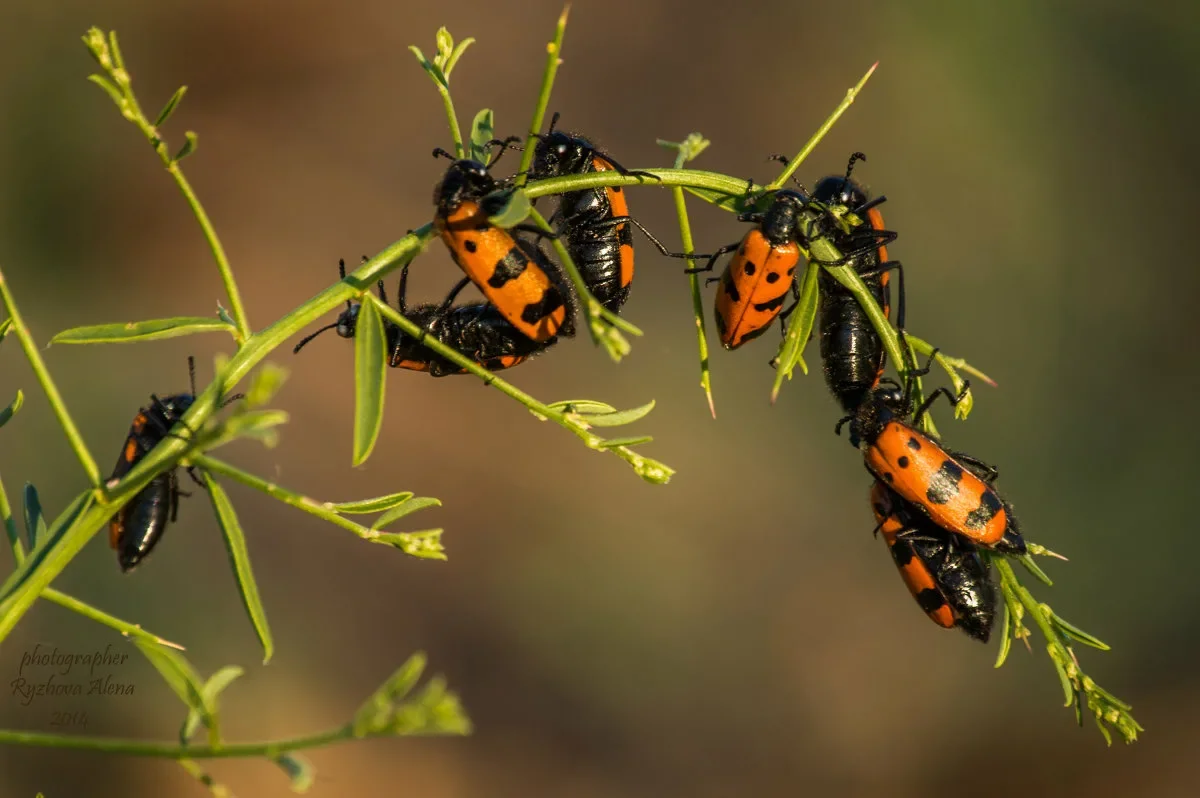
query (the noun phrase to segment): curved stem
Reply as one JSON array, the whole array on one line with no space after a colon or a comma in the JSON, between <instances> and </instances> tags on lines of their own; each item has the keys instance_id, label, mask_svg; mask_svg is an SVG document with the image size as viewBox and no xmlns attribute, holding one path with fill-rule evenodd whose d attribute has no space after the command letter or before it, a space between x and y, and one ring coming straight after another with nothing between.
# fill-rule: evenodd
<instances>
[{"instance_id":1,"label":"curved stem","mask_svg":"<svg viewBox=\"0 0 1200 798\"><path fill-rule=\"evenodd\" d=\"M712 418L716 418L711 381L710 364L706 336L703 301L701 290L701 277L699 273L689 271L688 276L694 316L697 331L701 376L700 384L705 393ZM688 253L694 252L694 246L683 188L675 185L672 189L674 203L679 223L682 251ZM685 161L687 153L681 148L676 160L676 168L680 168ZM696 266L692 257L685 258L686 268L691 269Z\"/></svg>"},{"instance_id":2,"label":"curved stem","mask_svg":"<svg viewBox=\"0 0 1200 798\"><path fill-rule=\"evenodd\" d=\"M74 423L53 381L28 328L18 310L14 298L10 292L2 271L0 269L0 296L11 320L11 329L16 334L28 361L37 378L58 421L93 487L101 486L102 477L98 467Z\"/></svg>"}]
</instances>

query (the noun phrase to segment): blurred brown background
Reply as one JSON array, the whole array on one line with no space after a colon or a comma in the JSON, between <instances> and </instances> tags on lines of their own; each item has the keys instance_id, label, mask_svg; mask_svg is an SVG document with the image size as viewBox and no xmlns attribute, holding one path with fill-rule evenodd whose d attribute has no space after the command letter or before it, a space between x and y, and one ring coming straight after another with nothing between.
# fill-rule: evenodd
<instances>
[{"instance_id":1,"label":"blurred brown background","mask_svg":"<svg viewBox=\"0 0 1200 798\"><path fill-rule=\"evenodd\" d=\"M685 3L575 2L552 106L632 168L669 163L654 141L699 130L715 142L696 167L769 179L768 153L796 151L872 61L882 62L869 87L799 173L806 182L842 169L852 149L869 154L857 176L890 198L885 217L902 235L891 251L908 266L910 328L989 371L1001 387L980 387L970 423L938 419L950 442L996 463L1029 537L1072 557L1047 567L1058 584L1034 592L1114 648L1081 652L1088 673L1133 704L1147 731L1141 744L1106 749L1094 728L1076 729L1039 640L994 672L995 649L932 626L907 594L872 526L859 456L831 431L838 414L817 373L793 379L774 408L767 404L774 333L734 354L714 350L715 423L700 392L687 284L679 269L642 246L637 284L624 314L647 333L618 366L582 337L507 375L542 400L592 397L626 408L654 398L658 408L632 431L656 436L645 452L679 469L668 487L644 485L615 457L597 454L475 380L390 372L383 439L365 468L351 470L352 347L330 334L297 359L282 347L272 359L294 370L277 403L293 415L276 450L240 442L221 456L325 500L347 500L407 489L445 501L396 529L444 525L449 562L410 560L232 484L279 651L267 669L242 609L206 498L195 495L148 564L125 576L99 536L54 584L183 644L204 673L235 662L248 671L225 695L225 731L236 741L293 735L337 724L409 653L422 649L460 694L477 728L470 739L386 740L315 750L316 796L501 796L958 795L1197 795L1199 582L1192 577L1196 428L1194 213L1198 11L1189 4L1007 3L984 12L946 4ZM478 39L453 76L463 125L483 106L495 108L500 136L525 130L558 3L159 3L14 0L0 8L0 263L39 342L72 325L212 312L222 288L194 219L138 133L85 78L94 67L78 38L91 24L117 29L143 105L151 115L180 83L190 92L166 131L174 147L194 128L200 149L184 164L234 263L253 324L259 329L334 281L337 260L376 252L430 217L430 192L443 167L428 151L449 144L440 99L405 47L432 49L437 26ZM135 410L150 394L184 390L188 353L205 381L228 340L205 336L135 346L55 347L44 355L101 468L110 468ZM0 747L0 796L201 796L205 791L173 763ZM52 517L84 481L14 341L0 348L3 402L20 386L29 402L2 435L0 467L13 500L34 481ZM134 697L0 701L0 727L49 730L52 710L87 710L90 734L171 739L183 713L145 661L135 657L115 675L137 686ZM38 603L0 652L4 686L35 642L74 652L123 641L59 607ZM263 761L219 761L210 770L242 796L287 796L286 779ZM633 192L634 213L668 242L678 241L668 193L648 187ZM457 274L437 244L415 264L417 295L440 298ZM690 205L702 250L739 238L745 228L696 201Z\"/></svg>"}]
</instances>

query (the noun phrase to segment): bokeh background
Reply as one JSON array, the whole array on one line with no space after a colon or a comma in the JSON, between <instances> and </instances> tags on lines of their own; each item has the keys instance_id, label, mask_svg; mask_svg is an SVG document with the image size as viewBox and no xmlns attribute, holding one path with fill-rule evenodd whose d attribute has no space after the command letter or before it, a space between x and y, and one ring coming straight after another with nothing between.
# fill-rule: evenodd
<instances>
[{"instance_id":1,"label":"bokeh background","mask_svg":"<svg viewBox=\"0 0 1200 798\"><path fill-rule=\"evenodd\" d=\"M796 150L874 60L881 66L863 95L799 172L806 182L842 169L852 149L869 154L857 177L890 197L885 212L908 276L910 328L992 374L968 424L938 416L949 442L996 463L1029 537L1071 557L1047 567L1058 583L1036 594L1113 646L1111 654L1082 650L1086 671L1132 704L1147 730L1142 743L1106 749L1094 728L1077 729L1039 640L994 672L995 650L929 624L906 592L872 526L860 457L831 431L838 414L817 373L795 378L769 406L771 335L735 353L712 352L717 420L701 395L687 284L678 267L643 247L627 317L646 332L619 366L581 337L507 375L542 400L590 397L628 408L654 398L658 408L634 430L656 436L645 452L679 469L669 486L654 486L472 379L389 373L383 438L366 467L351 469L352 346L330 335L296 358L284 347L271 359L293 370L276 403L292 415L277 449L239 442L222 456L324 500L349 500L403 489L442 498L445 506L412 517L408 528L444 526L448 562L419 561L361 540L232 484L279 650L267 668L239 601L208 501L194 495L150 562L126 576L99 535L55 585L183 644L203 673L233 662L248 670L225 694L225 732L234 740L289 736L339 724L411 652L422 649L460 695L477 729L469 739L381 740L313 751L318 796L701 796L755 795L934 796L1199 795L1200 583L1194 576L1198 276L1189 220L1196 215L1197 6L1181 3L834 4L576 1L551 108L633 168L670 162L655 142L699 130L715 142L696 166L761 179L774 175L766 155ZM440 99L405 47L432 49L437 26L477 39L453 78L464 126L481 106L495 109L501 136L526 128L558 3L178 2L9 0L0 10L0 262L38 341L72 325L212 312L222 288L194 219L140 136L86 78L94 67L78 38L91 24L117 29L142 102L152 114L180 83L190 92L166 131L173 145L194 128L200 148L184 167L224 239L254 325L261 328L334 281L337 259L375 253L430 217L430 192L443 167L428 151L449 144ZM189 353L204 381L228 340L204 336L134 346L54 347L44 354L88 443L107 469L147 394L183 391ZM0 651L0 727L50 730L51 711L87 711L88 733L171 739L182 716L176 699L136 655L113 674L134 696L20 703L8 691L22 653L38 643L74 652L126 642L62 608L39 602ZM171 762L0 747L2 796L200 796L206 791ZM0 396L24 388L28 403L0 439L0 467L13 500L31 480L53 516L84 481L14 341L0 350ZM277 769L258 760L213 762L210 771L244 797L290 795ZM667 242L678 241L668 193L651 187L633 191L633 211ZM437 244L413 267L417 298L440 298L457 274ZM738 239L744 227L697 201L690 204L701 250Z\"/></svg>"}]
</instances>

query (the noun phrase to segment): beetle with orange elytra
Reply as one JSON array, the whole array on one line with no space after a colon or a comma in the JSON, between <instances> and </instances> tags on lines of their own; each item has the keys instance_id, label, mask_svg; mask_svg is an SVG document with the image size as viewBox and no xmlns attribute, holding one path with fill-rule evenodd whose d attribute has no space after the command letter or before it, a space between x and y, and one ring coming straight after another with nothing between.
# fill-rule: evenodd
<instances>
[{"instance_id":1,"label":"beetle with orange elytra","mask_svg":"<svg viewBox=\"0 0 1200 798\"><path fill-rule=\"evenodd\" d=\"M975 545L967 539L943 529L912 508L910 504L877 479L870 492L870 500L877 524L875 533L882 533L891 555L905 584L921 608L933 622L944 628L959 628L972 638L985 642L989 639L995 612L996 593L990 578L990 567L980 557Z\"/></svg>"},{"instance_id":2,"label":"beetle with orange elytra","mask_svg":"<svg viewBox=\"0 0 1200 798\"><path fill-rule=\"evenodd\" d=\"M999 472L992 466L965 453L948 451L937 439L919 430L921 420L939 396L944 396L955 406L966 396L970 385L966 382L957 397L942 386L930 394L914 413L906 392L888 378L871 391L855 411L842 418L834 428L837 434L848 422L850 443L862 451L867 470L945 530L962 535L980 545L1006 554L1025 554L1026 547L1010 505L991 487ZM929 364L924 369L909 371L908 379L929 372ZM901 347L908 347L902 333ZM930 364L937 353L936 348L930 358Z\"/></svg>"},{"instance_id":3,"label":"beetle with orange elytra","mask_svg":"<svg viewBox=\"0 0 1200 798\"><path fill-rule=\"evenodd\" d=\"M434 226L456 263L483 294L514 327L534 342L543 343L558 336L574 335L575 296L562 270L534 246L522 246L515 236L518 231L529 231L540 238L551 235L531 225L517 225L510 229L497 227L489 221L489 216L500 208L490 208L485 198L502 186L488 171L505 151L503 147L490 165L467 159L456 159L441 148L434 150L435 157L447 157L453 162L434 191L435 213Z\"/></svg>"}]
</instances>

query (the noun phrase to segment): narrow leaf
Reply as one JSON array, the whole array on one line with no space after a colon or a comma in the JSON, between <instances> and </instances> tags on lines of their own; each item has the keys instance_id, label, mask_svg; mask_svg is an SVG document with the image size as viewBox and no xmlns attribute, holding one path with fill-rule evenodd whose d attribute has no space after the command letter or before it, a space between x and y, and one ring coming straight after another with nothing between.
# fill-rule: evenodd
<instances>
[{"instance_id":1,"label":"narrow leaf","mask_svg":"<svg viewBox=\"0 0 1200 798\"><path fill-rule=\"evenodd\" d=\"M1053 583L1051 580L1036 563L1028 553L1018 558L1022 565L1039 580L1048 586L1052 587Z\"/></svg>"},{"instance_id":2,"label":"narrow leaf","mask_svg":"<svg viewBox=\"0 0 1200 798\"><path fill-rule=\"evenodd\" d=\"M1064 692L1065 702L1063 706L1068 707L1075 703L1077 699L1075 690L1067 673L1063 664L1056 655L1055 644L1048 644L1049 653L1058 675Z\"/></svg>"},{"instance_id":3,"label":"narrow leaf","mask_svg":"<svg viewBox=\"0 0 1200 798\"><path fill-rule=\"evenodd\" d=\"M7 318L0 322L0 341L3 341L10 331L12 326L12 322L11 318Z\"/></svg>"},{"instance_id":4,"label":"narrow leaf","mask_svg":"<svg viewBox=\"0 0 1200 798\"><path fill-rule=\"evenodd\" d=\"M358 466L364 463L371 453L377 440L382 425L385 387L384 329L379 312L373 301L367 301L362 304L358 315L355 338L355 388L356 402L353 441L353 465Z\"/></svg>"},{"instance_id":5,"label":"narrow leaf","mask_svg":"<svg viewBox=\"0 0 1200 798\"><path fill-rule=\"evenodd\" d=\"M653 441L652 436L641 436L639 437L631 437L617 438L605 440L599 444L599 448L604 449L610 449L618 447L631 447L648 443Z\"/></svg>"},{"instance_id":6,"label":"narrow leaf","mask_svg":"<svg viewBox=\"0 0 1200 798\"><path fill-rule=\"evenodd\" d=\"M387 723L395 703L405 697L417 683L426 665L426 657L424 653L416 652L403 664L361 704L354 717L352 724L354 736L361 737L381 731Z\"/></svg>"},{"instance_id":7,"label":"narrow leaf","mask_svg":"<svg viewBox=\"0 0 1200 798\"><path fill-rule=\"evenodd\" d=\"M283 769L290 781L290 788L294 793L303 794L309 790L315 781L316 771L312 764L298 753L285 753L275 757L273 761Z\"/></svg>"},{"instance_id":8,"label":"narrow leaf","mask_svg":"<svg viewBox=\"0 0 1200 798\"><path fill-rule=\"evenodd\" d=\"M597 414L618 412L616 408L605 403L589 400L565 400L548 404L548 408L569 413L582 414Z\"/></svg>"},{"instance_id":9,"label":"narrow leaf","mask_svg":"<svg viewBox=\"0 0 1200 798\"><path fill-rule=\"evenodd\" d=\"M184 96L187 90L187 86L185 85L179 88L168 101L154 122L155 127L162 125L169 119Z\"/></svg>"},{"instance_id":10,"label":"narrow leaf","mask_svg":"<svg viewBox=\"0 0 1200 798\"><path fill-rule=\"evenodd\" d=\"M1007 602L1004 603L1003 610L1003 619L1002 624L1000 649L993 667L999 669L1004 664L1011 649L1012 635L1012 621Z\"/></svg>"},{"instance_id":11,"label":"narrow leaf","mask_svg":"<svg viewBox=\"0 0 1200 798\"><path fill-rule=\"evenodd\" d=\"M219 696L230 684L244 673L243 669L237 666L225 666L210 677L203 687L201 693L204 704L214 716L218 713ZM184 726L183 739L190 740L199 726L202 719L200 713L193 708L189 712Z\"/></svg>"},{"instance_id":12,"label":"narrow leaf","mask_svg":"<svg viewBox=\"0 0 1200 798\"><path fill-rule=\"evenodd\" d=\"M236 578L244 605L264 650L263 665L270 661L273 653L273 642L266 616L252 571L245 539L234 509L222 487L206 472L202 472L233 565Z\"/></svg>"},{"instance_id":13,"label":"narrow leaf","mask_svg":"<svg viewBox=\"0 0 1200 798\"><path fill-rule=\"evenodd\" d=\"M507 229L523 222L529 217L533 206L524 191L520 190L506 192L502 194L493 194L483 199L482 205L489 213L488 221L494 226Z\"/></svg>"},{"instance_id":14,"label":"narrow leaf","mask_svg":"<svg viewBox=\"0 0 1200 798\"><path fill-rule=\"evenodd\" d=\"M381 529L412 513L428 507L441 506L441 500L430 497L416 497L405 500L382 515L369 527L373 530Z\"/></svg>"},{"instance_id":15,"label":"narrow leaf","mask_svg":"<svg viewBox=\"0 0 1200 798\"><path fill-rule=\"evenodd\" d=\"M124 70L125 66L118 42L116 31L109 31L109 48L113 62L114 68L118 70Z\"/></svg>"},{"instance_id":16,"label":"narrow leaf","mask_svg":"<svg viewBox=\"0 0 1200 798\"><path fill-rule=\"evenodd\" d=\"M443 529L432 529L409 533L390 533L382 532L369 539L373 542L394 546L410 556L426 559L447 560L440 539L443 533Z\"/></svg>"},{"instance_id":17,"label":"narrow leaf","mask_svg":"<svg viewBox=\"0 0 1200 798\"><path fill-rule=\"evenodd\" d=\"M622 411L613 411L590 414L586 413L579 414L589 425L597 427L614 427L629 424L640 420L652 411L656 403L652 400L641 406Z\"/></svg>"},{"instance_id":18,"label":"narrow leaf","mask_svg":"<svg viewBox=\"0 0 1200 798\"><path fill-rule=\"evenodd\" d=\"M32 483L26 483L24 490L24 521L30 549L35 549L40 542L47 537L48 531L37 490Z\"/></svg>"},{"instance_id":19,"label":"narrow leaf","mask_svg":"<svg viewBox=\"0 0 1200 798\"><path fill-rule=\"evenodd\" d=\"M223 331L235 333L237 329L219 320L203 317L178 317L125 323L116 323L73 328L60 332L51 339L50 343L82 344L103 343L125 343L172 338L202 332Z\"/></svg>"},{"instance_id":20,"label":"narrow leaf","mask_svg":"<svg viewBox=\"0 0 1200 798\"><path fill-rule=\"evenodd\" d=\"M193 131L185 131L185 143L172 159L176 163L196 151L198 140L197 134Z\"/></svg>"},{"instance_id":21,"label":"narrow leaf","mask_svg":"<svg viewBox=\"0 0 1200 798\"><path fill-rule=\"evenodd\" d=\"M475 42L474 37L468 37L457 44L445 64L444 71L447 79L449 78L458 61L469 46Z\"/></svg>"},{"instance_id":22,"label":"narrow leaf","mask_svg":"<svg viewBox=\"0 0 1200 798\"><path fill-rule=\"evenodd\" d=\"M776 374L770 397L771 402L774 403L785 379L790 380L795 366L799 365L804 375L808 373L807 366L802 356L811 336L819 304L819 290L818 275L821 267L816 263L809 262L802 277L798 302L789 319L784 339L775 362Z\"/></svg>"},{"instance_id":23,"label":"narrow leaf","mask_svg":"<svg viewBox=\"0 0 1200 798\"><path fill-rule=\"evenodd\" d=\"M470 137L470 152L473 159L485 164L490 160L490 150L488 143L495 138L494 129L494 115L492 109L483 109L474 117Z\"/></svg>"},{"instance_id":24,"label":"narrow leaf","mask_svg":"<svg viewBox=\"0 0 1200 798\"><path fill-rule=\"evenodd\" d=\"M409 500L415 495L411 492L401 492L379 497L355 501L339 503L330 503L325 506L334 512L346 514L367 514L386 510Z\"/></svg>"},{"instance_id":25,"label":"narrow leaf","mask_svg":"<svg viewBox=\"0 0 1200 798\"><path fill-rule=\"evenodd\" d=\"M23 392L18 389L14 400L0 412L0 427L3 427L19 411L23 404Z\"/></svg>"},{"instance_id":26,"label":"narrow leaf","mask_svg":"<svg viewBox=\"0 0 1200 798\"><path fill-rule=\"evenodd\" d=\"M199 713L204 721L211 721L211 714L204 701L203 685L199 676L185 657L178 651L158 645L150 640L135 638L133 642L160 674L171 689L185 705Z\"/></svg>"},{"instance_id":27,"label":"narrow leaf","mask_svg":"<svg viewBox=\"0 0 1200 798\"><path fill-rule=\"evenodd\" d=\"M1106 651L1110 650L1110 646L1089 633L1071 624L1052 612L1049 612L1052 621L1059 631L1068 637L1096 649Z\"/></svg>"},{"instance_id":28,"label":"narrow leaf","mask_svg":"<svg viewBox=\"0 0 1200 798\"><path fill-rule=\"evenodd\" d=\"M89 75L88 80L94 83L104 90L112 99L122 112L126 111L127 104L126 100L121 90L105 77L98 75Z\"/></svg>"}]
</instances>

